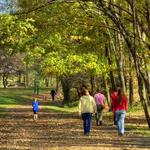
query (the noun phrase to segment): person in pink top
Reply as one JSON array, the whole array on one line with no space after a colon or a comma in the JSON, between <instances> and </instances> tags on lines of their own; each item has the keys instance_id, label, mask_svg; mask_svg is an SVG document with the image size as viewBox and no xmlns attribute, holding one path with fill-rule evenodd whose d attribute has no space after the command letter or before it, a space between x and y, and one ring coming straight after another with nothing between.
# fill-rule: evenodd
<instances>
[{"instance_id":1,"label":"person in pink top","mask_svg":"<svg viewBox=\"0 0 150 150\"><path fill-rule=\"evenodd\" d=\"M119 136L123 136L125 131L124 124L126 113L128 105L127 98L122 89L123 88L119 88L117 94L115 102L114 100L115 113L117 124L118 134Z\"/></svg>"},{"instance_id":2,"label":"person in pink top","mask_svg":"<svg viewBox=\"0 0 150 150\"><path fill-rule=\"evenodd\" d=\"M101 91L100 93L98 89L97 92L94 96L97 107L96 120L96 122L97 126L101 126L102 124L103 114L103 110L105 107L105 98L104 93L103 95Z\"/></svg>"}]
</instances>

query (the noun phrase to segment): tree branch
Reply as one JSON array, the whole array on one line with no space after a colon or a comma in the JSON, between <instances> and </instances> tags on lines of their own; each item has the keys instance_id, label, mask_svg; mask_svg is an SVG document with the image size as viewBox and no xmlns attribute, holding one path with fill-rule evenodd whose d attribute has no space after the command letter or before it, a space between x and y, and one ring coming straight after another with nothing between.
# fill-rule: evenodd
<instances>
[{"instance_id":1,"label":"tree branch","mask_svg":"<svg viewBox=\"0 0 150 150\"><path fill-rule=\"evenodd\" d=\"M57 0L48 0L46 3L37 7L36 7L33 9L26 11L18 12L10 14L12 15L20 15L32 13L32 12L37 11L52 4L57 2ZM58 3L73 3L76 1L70 0L65 0L61 2Z\"/></svg>"}]
</instances>

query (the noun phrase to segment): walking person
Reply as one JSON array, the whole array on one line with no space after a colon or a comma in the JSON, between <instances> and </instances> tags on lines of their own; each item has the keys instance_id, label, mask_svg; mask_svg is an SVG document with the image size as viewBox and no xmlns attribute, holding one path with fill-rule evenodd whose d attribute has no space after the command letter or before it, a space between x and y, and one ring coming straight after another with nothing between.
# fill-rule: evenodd
<instances>
[{"instance_id":1,"label":"walking person","mask_svg":"<svg viewBox=\"0 0 150 150\"><path fill-rule=\"evenodd\" d=\"M33 119L35 122L38 118L38 114L39 106L39 101L38 103L37 98L34 98L34 102L32 102L33 114Z\"/></svg>"},{"instance_id":2,"label":"walking person","mask_svg":"<svg viewBox=\"0 0 150 150\"><path fill-rule=\"evenodd\" d=\"M84 135L89 135L91 130L92 114L92 113L96 113L97 112L95 100L94 99L89 93L86 86L82 87L82 96L80 97L79 104L79 115L83 116L82 117L83 123Z\"/></svg>"},{"instance_id":3,"label":"walking person","mask_svg":"<svg viewBox=\"0 0 150 150\"><path fill-rule=\"evenodd\" d=\"M114 104L117 97L117 89L115 88L114 87L113 91L110 96L111 102L111 110L113 114L113 124L116 125L117 125L115 113L116 109L115 110L115 105Z\"/></svg>"},{"instance_id":4,"label":"walking person","mask_svg":"<svg viewBox=\"0 0 150 150\"><path fill-rule=\"evenodd\" d=\"M53 101L54 101L56 93L54 89L53 88L50 92L50 93L52 100Z\"/></svg>"},{"instance_id":5,"label":"walking person","mask_svg":"<svg viewBox=\"0 0 150 150\"><path fill-rule=\"evenodd\" d=\"M123 88L119 88L117 94L116 100L114 101L115 113L117 124L118 134L119 136L123 136L125 131L125 127L124 126L125 122L125 118L127 109L128 102L127 104L127 98L122 89Z\"/></svg>"},{"instance_id":6,"label":"walking person","mask_svg":"<svg viewBox=\"0 0 150 150\"><path fill-rule=\"evenodd\" d=\"M98 90L97 91L97 92L94 97L95 99L96 104L97 106L96 121L97 126L101 126L102 124L103 115L103 111L105 107L105 97L103 93Z\"/></svg>"}]
</instances>

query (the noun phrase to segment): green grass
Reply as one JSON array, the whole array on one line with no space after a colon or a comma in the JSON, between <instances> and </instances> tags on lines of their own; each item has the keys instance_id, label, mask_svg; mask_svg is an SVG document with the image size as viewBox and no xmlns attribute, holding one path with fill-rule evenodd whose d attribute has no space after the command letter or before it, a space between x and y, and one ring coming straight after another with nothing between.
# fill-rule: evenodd
<instances>
[{"instance_id":1,"label":"green grass","mask_svg":"<svg viewBox=\"0 0 150 150\"><path fill-rule=\"evenodd\" d=\"M12 104L21 104L31 102L32 96L33 95L33 91L32 89L16 88L9 88L7 89L0 89L0 96L1 94L0 101L0 105L5 104L9 104L7 105Z\"/></svg>"},{"instance_id":2,"label":"green grass","mask_svg":"<svg viewBox=\"0 0 150 150\"><path fill-rule=\"evenodd\" d=\"M77 112L77 107L67 107L53 106L44 106L41 108L47 109L51 110L49 111L60 112L69 113L73 113Z\"/></svg>"},{"instance_id":3,"label":"green grass","mask_svg":"<svg viewBox=\"0 0 150 150\"><path fill-rule=\"evenodd\" d=\"M17 88L10 88L8 89L0 89L0 96L1 94L0 101L0 108L18 108L22 106L23 105L31 105L32 101L32 99L33 89L29 89ZM69 104L67 104L63 106L60 101L56 101L56 102L50 104L52 105L46 105L42 106L42 108L47 109L51 110L49 111L60 112L73 113L77 111L77 101L74 101ZM42 88L41 93L49 93L49 89L43 89Z\"/></svg>"},{"instance_id":4,"label":"green grass","mask_svg":"<svg viewBox=\"0 0 150 150\"><path fill-rule=\"evenodd\" d=\"M134 130L134 133L138 134L145 137L150 137L150 130L147 125L147 124L140 125L136 124L126 124L126 128L125 126L126 130L131 131L132 129L132 133Z\"/></svg>"}]
</instances>

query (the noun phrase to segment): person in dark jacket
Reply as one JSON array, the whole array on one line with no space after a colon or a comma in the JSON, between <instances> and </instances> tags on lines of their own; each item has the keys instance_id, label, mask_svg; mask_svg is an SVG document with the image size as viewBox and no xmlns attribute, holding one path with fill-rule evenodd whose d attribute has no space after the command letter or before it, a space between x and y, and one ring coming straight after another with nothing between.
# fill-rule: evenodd
<instances>
[{"instance_id":1,"label":"person in dark jacket","mask_svg":"<svg viewBox=\"0 0 150 150\"><path fill-rule=\"evenodd\" d=\"M53 101L54 101L56 93L54 89L53 88L50 92L50 93L52 100Z\"/></svg>"}]
</instances>

